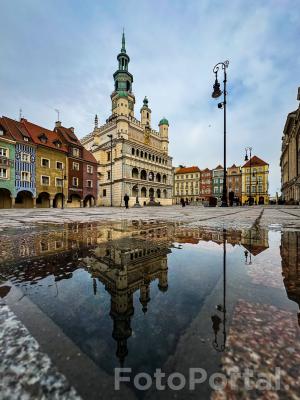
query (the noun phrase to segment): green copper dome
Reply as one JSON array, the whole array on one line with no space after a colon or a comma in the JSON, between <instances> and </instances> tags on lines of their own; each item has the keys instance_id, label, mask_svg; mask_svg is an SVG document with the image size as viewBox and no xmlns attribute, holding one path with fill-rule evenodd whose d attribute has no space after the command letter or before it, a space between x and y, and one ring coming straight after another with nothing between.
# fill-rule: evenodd
<instances>
[{"instance_id":1,"label":"green copper dome","mask_svg":"<svg viewBox=\"0 0 300 400\"><path fill-rule=\"evenodd\" d=\"M160 120L159 125L159 126L162 125L168 125L169 127L169 123L167 119L165 118L164 118Z\"/></svg>"},{"instance_id":2,"label":"green copper dome","mask_svg":"<svg viewBox=\"0 0 300 400\"><path fill-rule=\"evenodd\" d=\"M120 91L119 90L118 95L120 98L128 97L128 93L124 91Z\"/></svg>"}]
</instances>

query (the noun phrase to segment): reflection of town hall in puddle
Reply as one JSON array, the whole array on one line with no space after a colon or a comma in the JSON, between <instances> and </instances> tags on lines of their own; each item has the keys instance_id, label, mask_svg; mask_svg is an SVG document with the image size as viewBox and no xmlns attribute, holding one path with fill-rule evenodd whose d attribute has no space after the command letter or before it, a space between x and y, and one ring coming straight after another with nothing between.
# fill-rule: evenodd
<instances>
[{"instance_id":1,"label":"reflection of town hall in puddle","mask_svg":"<svg viewBox=\"0 0 300 400\"><path fill-rule=\"evenodd\" d=\"M111 306L110 315L113 320L113 331L112 336L117 342L117 350L116 354L122 366L125 358L128 353L127 342L132 333L131 324L131 319L134 313L133 300L134 293L139 290L141 294L139 298L143 312L146 313L149 302L151 298L150 293L150 284L154 281L158 280L158 288L163 292L167 291L168 287L168 276L167 255L170 251L166 245L156 245L146 240L124 238L98 247L93 251L93 255L85 259L87 266L92 277L100 280L105 286L111 297Z\"/></svg>"}]
</instances>

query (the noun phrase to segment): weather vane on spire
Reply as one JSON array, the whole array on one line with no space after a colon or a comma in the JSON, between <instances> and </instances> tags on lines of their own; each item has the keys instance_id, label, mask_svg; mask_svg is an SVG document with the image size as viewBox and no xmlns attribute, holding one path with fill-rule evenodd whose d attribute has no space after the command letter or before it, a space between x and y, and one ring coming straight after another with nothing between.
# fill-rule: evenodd
<instances>
[{"instance_id":1,"label":"weather vane on spire","mask_svg":"<svg viewBox=\"0 0 300 400\"><path fill-rule=\"evenodd\" d=\"M121 51L122 53L126 53L125 44L125 36L124 29L123 27L122 40L122 46Z\"/></svg>"}]
</instances>

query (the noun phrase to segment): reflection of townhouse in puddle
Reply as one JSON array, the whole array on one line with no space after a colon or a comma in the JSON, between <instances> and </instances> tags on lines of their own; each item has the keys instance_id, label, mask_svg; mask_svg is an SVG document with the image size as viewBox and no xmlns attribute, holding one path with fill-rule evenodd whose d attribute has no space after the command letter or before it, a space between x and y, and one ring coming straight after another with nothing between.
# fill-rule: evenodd
<instances>
[{"instance_id":1,"label":"reflection of townhouse in puddle","mask_svg":"<svg viewBox=\"0 0 300 400\"><path fill-rule=\"evenodd\" d=\"M150 299L150 286L151 282L158 280L158 288L163 292L167 291L168 287L168 277L167 254L171 252L166 245L158 245L145 240L129 238L122 239L98 246L94 251L92 256L85 259L88 270L93 278L98 278L104 285L111 297L111 306L110 315L113 321L113 331L112 335L117 343L117 349L116 354L122 366L128 353L127 342L132 333L131 324L131 319L134 313L133 300L133 296L136 291L140 290L140 295L139 299L144 313L146 313Z\"/></svg>"},{"instance_id":2,"label":"reflection of townhouse in puddle","mask_svg":"<svg viewBox=\"0 0 300 400\"><path fill-rule=\"evenodd\" d=\"M288 298L293 301L297 303L300 310L300 232L288 232L282 232L280 249L282 264L282 270L283 280L287 294ZM298 322L300 327L300 311L298 314Z\"/></svg>"}]
</instances>

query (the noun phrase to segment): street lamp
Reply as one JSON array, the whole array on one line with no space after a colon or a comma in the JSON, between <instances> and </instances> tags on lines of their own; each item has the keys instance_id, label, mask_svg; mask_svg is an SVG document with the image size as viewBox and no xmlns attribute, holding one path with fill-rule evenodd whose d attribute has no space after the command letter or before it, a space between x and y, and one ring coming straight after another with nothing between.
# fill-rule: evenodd
<instances>
[{"instance_id":1,"label":"street lamp","mask_svg":"<svg viewBox=\"0 0 300 400\"><path fill-rule=\"evenodd\" d=\"M220 97L223 93L224 98L222 103L218 103L218 108L224 109L224 172L223 185L222 202L221 207L228 207L227 196L226 166L226 103L226 97L227 93L226 91L227 75L226 71L230 62L228 61L221 62L215 65L213 71L215 74L215 82L213 86L213 90L212 97L216 99ZM220 68L224 71L224 81L223 79L224 87L223 92L221 91L220 86L217 75Z\"/></svg>"},{"instance_id":2,"label":"street lamp","mask_svg":"<svg viewBox=\"0 0 300 400\"><path fill-rule=\"evenodd\" d=\"M249 159L250 165L249 164L250 170L250 179L249 194L249 198L248 203L249 201L249 206L252 205L251 190L251 171L252 173L251 168L252 151L252 147L246 147L245 150L245 161L248 161ZM246 181L246 192L247 194L247 178ZM249 152L250 160L248 157L248 150ZM247 174L246 175L247 177Z\"/></svg>"},{"instance_id":3,"label":"street lamp","mask_svg":"<svg viewBox=\"0 0 300 400\"><path fill-rule=\"evenodd\" d=\"M111 134L106 135L110 138L110 150L111 148L110 155L110 205L112 208L112 139L113 135Z\"/></svg>"},{"instance_id":4,"label":"street lamp","mask_svg":"<svg viewBox=\"0 0 300 400\"><path fill-rule=\"evenodd\" d=\"M64 172L65 170L63 166L62 168L62 204L61 209L64 209L64 183L67 177L66 176Z\"/></svg>"}]
</instances>

